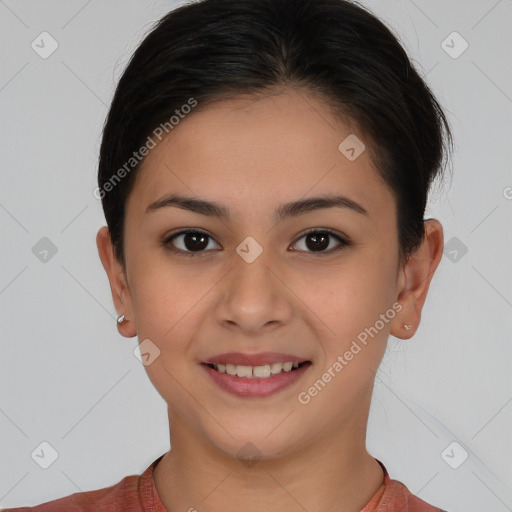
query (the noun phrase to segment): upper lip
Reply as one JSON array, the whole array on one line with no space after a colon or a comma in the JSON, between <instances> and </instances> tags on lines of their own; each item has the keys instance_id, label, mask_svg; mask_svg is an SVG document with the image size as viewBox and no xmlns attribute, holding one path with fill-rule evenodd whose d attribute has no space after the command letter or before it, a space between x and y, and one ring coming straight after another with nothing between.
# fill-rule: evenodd
<instances>
[{"instance_id":1,"label":"upper lip","mask_svg":"<svg viewBox=\"0 0 512 512\"><path fill-rule=\"evenodd\" d=\"M220 354L207 359L202 363L209 364L227 364L251 366L259 366L267 364L291 362L301 363L308 360L295 355L271 352L262 352L255 354L247 354L236 352L231 352L229 353Z\"/></svg>"}]
</instances>

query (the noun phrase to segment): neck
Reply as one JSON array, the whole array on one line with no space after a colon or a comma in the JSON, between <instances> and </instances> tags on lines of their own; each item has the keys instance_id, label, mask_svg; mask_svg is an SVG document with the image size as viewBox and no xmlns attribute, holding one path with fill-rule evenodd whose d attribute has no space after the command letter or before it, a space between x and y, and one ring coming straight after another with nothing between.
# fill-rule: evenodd
<instances>
[{"instance_id":1,"label":"neck","mask_svg":"<svg viewBox=\"0 0 512 512\"><path fill-rule=\"evenodd\" d=\"M345 430L304 445L286 456L276 459L242 460L231 457L219 450L198 433L193 433L180 420L179 416L172 415L172 449L166 453L154 470L153 478L160 500L169 512L206 509L210 512L223 512L234 510L260 511L265 510L306 510L310 512L322 512L334 510L341 512L359 512L369 501L383 483L383 471L377 461L367 453L365 445L366 428L361 428L361 419L366 426L366 418L361 418Z\"/></svg>"}]
</instances>

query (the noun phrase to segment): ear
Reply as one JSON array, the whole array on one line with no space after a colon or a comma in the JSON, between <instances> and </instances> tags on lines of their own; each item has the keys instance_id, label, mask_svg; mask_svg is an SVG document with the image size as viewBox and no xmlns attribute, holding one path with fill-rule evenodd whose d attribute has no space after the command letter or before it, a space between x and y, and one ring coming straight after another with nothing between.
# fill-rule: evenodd
<instances>
[{"instance_id":1,"label":"ear","mask_svg":"<svg viewBox=\"0 0 512 512\"><path fill-rule=\"evenodd\" d=\"M409 339L414 335L420 324L422 310L432 278L442 257L443 251L443 227L435 218L424 221L425 231L425 236L419 248L410 255L399 271L399 276L397 282L397 300L402 306L400 314L396 316L391 323L391 335L401 339Z\"/></svg>"},{"instance_id":2,"label":"ear","mask_svg":"<svg viewBox=\"0 0 512 512\"><path fill-rule=\"evenodd\" d=\"M136 336L136 332L134 320L132 299L130 290L128 286L124 267L115 256L114 249L111 240L109 230L107 226L103 226L98 232L96 238L96 242L100 259L109 279L112 296L115 308L118 314L125 314L125 320L121 323L116 324L121 335L128 338Z\"/></svg>"}]
</instances>

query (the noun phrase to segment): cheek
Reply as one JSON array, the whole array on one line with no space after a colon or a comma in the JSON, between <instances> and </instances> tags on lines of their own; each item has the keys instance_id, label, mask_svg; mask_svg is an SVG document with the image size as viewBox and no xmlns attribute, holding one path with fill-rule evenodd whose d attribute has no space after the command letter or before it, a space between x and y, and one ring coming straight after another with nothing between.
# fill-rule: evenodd
<instances>
[{"instance_id":1,"label":"cheek","mask_svg":"<svg viewBox=\"0 0 512 512\"><path fill-rule=\"evenodd\" d=\"M391 321L397 313L393 310L394 296L395 268L393 259L384 259L374 256L364 258L358 256L358 261L333 274L332 279L324 284L324 300L319 295L315 298L320 318L331 328L320 340L324 354L316 373L308 384L310 388L303 389L302 400L311 400L313 417L316 413L327 417L334 427L348 420L359 405L369 399L374 378L385 352Z\"/></svg>"},{"instance_id":2,"label":"cheek","mask_svg":"<svg viewBox=\"0 0 512 512\"><path fill-rule=\"evenodd\" d=\"M397 261L394 257L392 247L387 253L375 251L360 252L344 265L332 270L330 278L326 279L314 295L310 296L313 303L311 307L332 330L326 338L324 347L329 359L332 360L349 349L353 339L365 340L365 332L370 342L365 349L365 357L379 359L389 332L391 319L396 315L392 307L396 298L394 294L396 286L396 267Z\"/></svg>"},{"instance_id":3,"label":"cheek","mask_svg":"<svg viewBox=\"0 0 512 512\"><path fill-rule=\"evenodd\" d=\"M176 269L172 269L169 265L164 268L154 264L137 275L133 296L139 343L151 340L149 346L157 355L149 364L145 365L145 370L151 382L166 402L181 410L186 410L189 399L183 389L193 389L194 384L190 370L190 365L186 364L190 357L189 352L193 342L198 323L198 315L204 314L205 298L201 299L209 287L205 287L205 281L198 278L187 278Z\"/></svg>"},{"instance_id":4,"label":"cheek","mask_svg":"<svg viewBox=\"0 0 512 512\"><path fill-rule=\"evenodd\" d=\"M209 297L203 297L211 287L205 279L198 278L197 274L188 276L189 271L177 266L173 267L169 264L161 264L154 260L152 263L147 262L140 266L136 274L135 285L132 292L132 296L139 340L150 338L159 348L163 356L175 354L185 349L185 344L194 331L197 316L203 309Z\"/></svg>"}]
</instances>

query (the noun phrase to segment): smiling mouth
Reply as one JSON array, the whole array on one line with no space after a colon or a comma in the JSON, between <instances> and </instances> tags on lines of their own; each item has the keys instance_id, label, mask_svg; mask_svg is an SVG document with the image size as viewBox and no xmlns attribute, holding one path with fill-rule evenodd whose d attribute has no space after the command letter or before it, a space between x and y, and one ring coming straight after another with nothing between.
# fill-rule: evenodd
<instances>
[{"instance_id":1,"label":"smiling mouth","mask_svg":"<svg viewBox=\"0 0 512 512\"><path fill-rule=\"evenodd\" d=\"M257 366L226 364L216 364L202 363L218 372L228 374L237 377L253 379L264 379L271 378L282 373L289 373L294 371L303 366L312 364L310 361L305 361L301 362L287 362L281 363L279 362Z\"/></svg>"}]
</instances>

